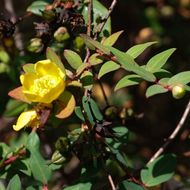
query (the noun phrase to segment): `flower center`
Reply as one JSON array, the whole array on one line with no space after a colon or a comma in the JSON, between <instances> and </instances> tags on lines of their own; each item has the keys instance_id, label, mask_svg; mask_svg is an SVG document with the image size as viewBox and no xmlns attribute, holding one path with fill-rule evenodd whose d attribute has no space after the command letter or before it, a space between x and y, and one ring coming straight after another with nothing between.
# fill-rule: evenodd
<instances>
[{"instance_id":1,"label":"flower center","mask_svg":"<svg viewBox=\"0 0 190 190\"><path fill-rule=\"evenodd\" d=\"M48 75L44 76L34 80L34 85L33 83L32 91L36 94L41 95L39 96L43 96L49 92L52 88L56 87L57 83L58 83L58 79L51 76L51 75Z\"/></svg>"}]
</instances>

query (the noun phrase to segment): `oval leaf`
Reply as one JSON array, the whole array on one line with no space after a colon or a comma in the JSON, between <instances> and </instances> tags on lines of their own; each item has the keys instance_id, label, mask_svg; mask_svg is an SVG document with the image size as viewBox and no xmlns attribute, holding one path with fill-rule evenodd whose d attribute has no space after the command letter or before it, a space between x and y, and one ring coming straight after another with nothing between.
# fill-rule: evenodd
<instances>
[{"instance_id":1,"label":"oval leaf","mask_svg":"<svg viewBox=\"0 0 190 190\"><path fill-rule=\"evenodd\" d=\"M103 62L103 58L97 53L95 53L91 55L89 59L90 66L91 65L97 65Z\"/></svg>"},{"instance_id":2,"label":"oval leaf","mask_svg":"<svg viewBox=\"0 0 190 190\"><path fill-rule=\"evenodd\" d=\"M21 190L21 183L20 179L18 175L14 175L11 179L8 184L8 186L6 190Z\"/></svg>"},{"instance_id":3,"label":"oval leaf","mask_svg":"<svg viewBox=\"0 0 190 190\"><path fill-rule=\"evenodd\" d=\"M42 16L42 13L45 9L46 5L48 5L48 3L44 1L34 1L27 9L28 12L31 12L36 15L41 16Z\"/></svg>"},{"instance_id":4,"label":"oval leaf","mask_svg":"<svg viewBox=\"0 0 190 190\"><path fill-rule=\"evenodd\" d=\"M24 72L29 73L34 73L35 72L34 68L34 64L30 63L23 65L23 68Z\"/></svg>"},{"instance_id":5,"label":"oval leaf","mask_svg":"<svg viewBox=\"0 0 190 190\"><path fill-rule=\"evenodd\" d=\"M147 165L146 168L145 168L141 170L141 179L144 184L149 187L157 185L167 181L173 176L176 165L176 156L172 154L167 154L169 155L163 155L159 157L155 160Z\"/></svg>"},{"instance_id":6,"label":"oval leaf","mask_svg":"<svg viewBox=\"0 0 190 190\"><path fill-rule=\"evenodd\" d=\"M169 85L173 85L171 86L178 84L186 85L187 84L190 82L190 71L183 71L185 72L181 72L175 75L169 79L168 84Z\"/></svg>"},{"instance_id":7,"label":"oval leaf","mask_svg":"<svg viewBox=\"0 0 190 190\"><path fill-rule=\"evenodd\" d=\"M58 105L58 113L56 115L57 118L61 118L61 119L69 117L73 112L75 107L75 103L76 104L74 96L69 92L68 91L64 91L61 95L58 100L59 100Z\"/></svg>"},{"instance_id":8,"label":"oval leaf","mask_svg":"<svg viewBox=\"0 0 190 190\"><path fill-rule=\"evenodd\" d=\"M102 44L106 46L113 46L118 39L119 37L123 32L124 31L121 31L114 33L103 41Z\"/></svg>"},{"instance_id":9,"label":"oval leaf","mask_svg":"<svg viewBox=\"0 0 190 190\"><path fill-rule=\"evenodd\" d=\"M103 76L108 73L116 70L120 68L120 65L112 61L107 61L109 62L104 63L100 69L98 76L99 79Z\"/></svg>"},{"instance_id":10,"label":"oval leaf","mask_svg":"<svg viewBox=\"0 0 190 190\"><path fill-rule=\"evenodd\" d=\"M77 69L83 64L81 57L75 52L70 50L64 50L64 55L66 59L72 68Z\"/></svg>"},{"instance_id":11,"label":"oval leaf","mask_svg":"<svg viewBox=\"0 0 190 190\"><path fill-rule=\"evenodd\" d=\"M80 79L81 84L82 82L83 87L89 90L92 88L94 82L93 78L93 74L92 73L88 71L84 71L81 76Z\"/></svg>"},{"instance_id":12,"label":"oval leaf","mask_svg":"<svg viewBox=\"0 0 190 190\"><path fill-rule=\"evenodd\" d=\"M148 98L154 95L164 93L168 91L169 90L159 85L155 84L149 87L148 88L146 91L146 97Z\"/></svg>"},{"instance_id":13,"label":"oval leaf","mask_svg":"<svg viewBox=\"0 0 190 190\"><path fill-rule=\"evenodd\" d=\"M136 45L127 50L127 52L126 53L133 57L135 59L136 58L142 53L150 46L158 42L155 42L157 41L153 42L149 42L141 44Z\"/></svg>"},{"instance_id":14,"label":"oval leaf","mask_svg":"<svg viewBox=\"0 0 190 190\"><path fill-rule=\"evenodd\" d=\"M118 90L122 88L135 85L140 84L138 83L142 81L142 78L140 76L136 75L128 75L119 80L114 89L114 91Z\"/></svg>"},{"instance_id":15,"label":"oval leaf","mask_svg":"<svg viewBox=\"0 0 190 190\"><path fill-rule=\"evenodd\" d=\"M139 185L129 181L125 180L123 181L119 184L119 190L145 190L145 188Z\"/></svg>"},{"instance_id":16,"label":"oval leaf","mask_svg":"<svg viewBox=\"0 0 190 190\"><path fill-rule=\"evenodd\" d=\"M146 70L150 71L151 72L155 72L160 70L164 65L167 61L168 59L173 53L176 49L175 48L171 48L171 49L166 50L152 57L148 62L146 66Z\"/></svg>"}]
</instances>

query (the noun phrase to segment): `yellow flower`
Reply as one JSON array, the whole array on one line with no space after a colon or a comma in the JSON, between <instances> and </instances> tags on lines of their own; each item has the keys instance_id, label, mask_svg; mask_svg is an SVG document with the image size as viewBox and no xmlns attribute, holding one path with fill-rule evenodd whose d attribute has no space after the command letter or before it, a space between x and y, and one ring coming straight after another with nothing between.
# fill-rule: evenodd
<instances>
[{"instance_id":1,"label":"yellow flower","mask_svg":"<svg viewBox=\"0 0 190 190\"><path fill-rule=\"evenodd\" d=\"M47 59L48 60L44 60L37 62L34 66L34 72L28 72L20 76L20 80L22 85L22 90L25 96L29 101L33 102L50 103L59 97L62 92L64 91L65 87L65 78L66 76L64 72L54 63Z\"/></svg>"},{"instance_id":2,"label":"yellow flower","mask_svg":"<svg viewBox=\"0 0 190 190\"><path fill-rule=\"evenodd\" d=\"M26 111L22 113L21 114L17 120L17 121L16 125L13 125L13 129L16 131L18 131L23 128L26 127L39 127L40 125L40 123L37 112L34 110L30 110Z\"/></svg>"}]
</instances>

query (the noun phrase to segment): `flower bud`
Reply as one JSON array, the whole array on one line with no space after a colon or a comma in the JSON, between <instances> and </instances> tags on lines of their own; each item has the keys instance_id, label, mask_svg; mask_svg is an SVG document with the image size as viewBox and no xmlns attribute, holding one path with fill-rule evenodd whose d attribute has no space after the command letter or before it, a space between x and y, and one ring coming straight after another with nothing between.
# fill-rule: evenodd
<instances>
[{"instance_id":1,"label":"flower bud","mask_svg":"<svg viewBox=\"0 0 190 190\"><path fill-rule=\"evenodd\" d=\"M185 94L185 88L181 85L177 85L173 87L172 90L172 94L175 99L179 99L183 97Z\"/></svg>"},{"instance_id":2,"label":"flower bud","mask_svg":"<svg viewBox=\"0 0 190 190\"><path fill-rule=\"evenodd\" d=\"M66 27L60 27L55 31L54 35L54 39L55 38L57 42L63 42L69 39L70 37L70 36L68 32Z\"/></svg>"},{"instance_id":3,"label":"flower bud","mask_svg":"<svg viewBox=\"0 0 190 190\"><path fill-rule=\"evenodd\" d=\"M43 48L43 44L41 39L39 38L32 38L29 43L29 44L27 48L28 51L37 53L41 51Z\"/></svg>"}]
</instances>

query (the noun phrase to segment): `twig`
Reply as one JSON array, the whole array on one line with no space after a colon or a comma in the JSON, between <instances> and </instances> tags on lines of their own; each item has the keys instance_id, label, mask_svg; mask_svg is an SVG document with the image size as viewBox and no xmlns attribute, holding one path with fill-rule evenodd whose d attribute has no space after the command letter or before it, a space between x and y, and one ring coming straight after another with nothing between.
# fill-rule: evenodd
<instances>
[{"instance_id":1,"label":"twig","mask_svg":"<svg viewBox=\"0 0 190 190\"><path fill-rule=\"evenodd\" d=\"M115 7L117 3L117 0L113 0L111 5L108 10L108 13L104 19L102 23L101 22L97 30L96 34L94 38L96 40L103 29L103 28L105 25L112 12Z\"/></svg>"},{"instance_id":2,"label":"twig","mask_svg":"<svg viewBox=\"0 0 190 190\"><path fill-rule=\"evenodd\" d=\"M10 14L11 16L11 21L14 23L16 23L17 20L15 11L14 10L13 4L12 0L4 0L5 8ZM20 55L23 55L24 54L23 49L22 35L21 34L19 31L18 27L17 26L15 33L15 44L17 48L20 52Z\"/></svg>"},{"instance_id":3,"label":"twig","mask_svg":"<svg viewBox=\"0 0 190 190\"><path fill-rule=\"evenodd\" d=\"M111 188L112 190L116 190L116 188L111 175L109 173L108 175L108 179L111 186Z\"/></svg>"},{"instance_id":4,"label":"twig","mask_svg":"<svg viewBox=\"0 0 190 190\"><path fill-rule=\"evenodd\" d=\"M167 140L158 150L152 157L149 161L148 163L151 163L152 162L162 154L168 146L175 138L183 126L185 122L190 111L190 99L183 114L178 124L175 129L172 133Z\"/></svg>"}]
</instances>

